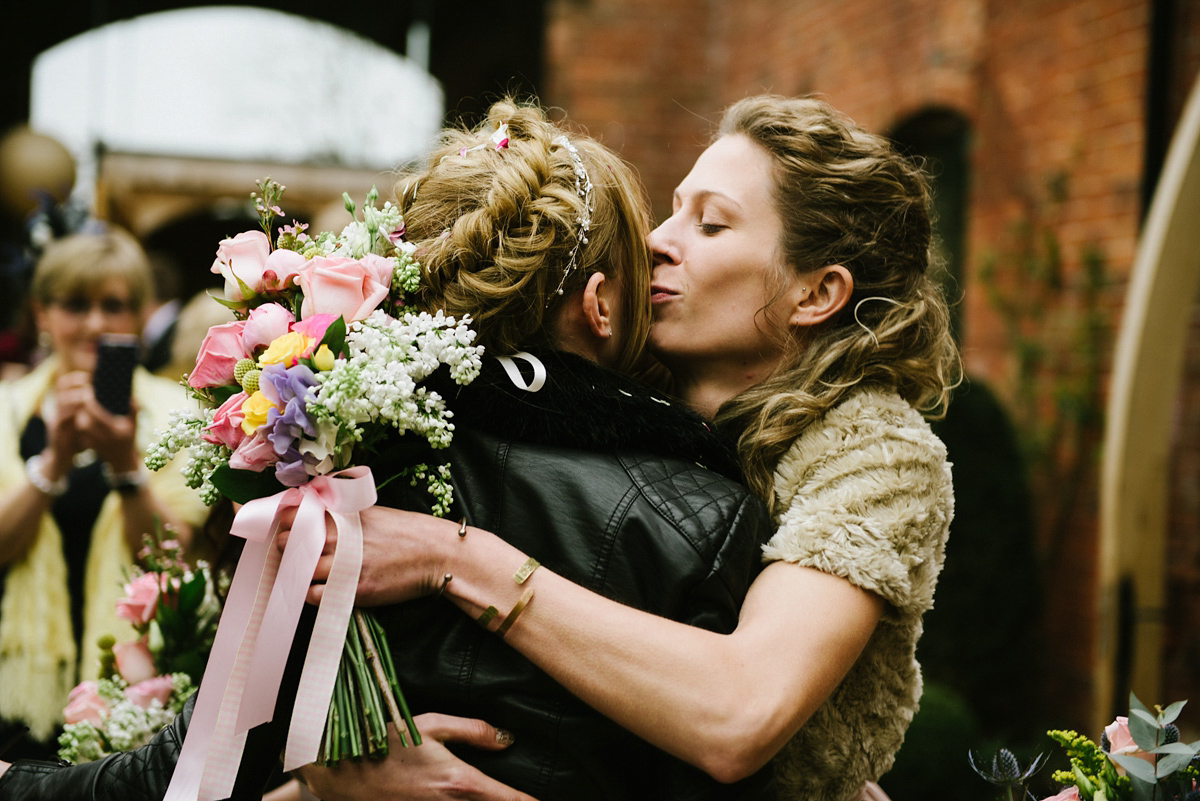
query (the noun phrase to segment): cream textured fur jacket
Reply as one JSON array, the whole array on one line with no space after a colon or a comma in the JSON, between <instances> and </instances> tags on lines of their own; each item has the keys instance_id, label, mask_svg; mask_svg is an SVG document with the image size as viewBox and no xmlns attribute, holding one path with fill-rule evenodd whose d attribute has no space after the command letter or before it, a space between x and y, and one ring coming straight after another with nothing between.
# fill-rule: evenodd
<instances>
[{"instance_id":1,"label":"cream textured fur jacket","mask_svg":"<svg viewBox=\"0 0 1200 801\"><path fill-rule=\"evenodd\" d=\"M919 413L895 394L864 389L850 396L800 436L781 460L774 475L779 529L764 548L766 560L783 560L838 575L886 600L884 615L861 656L838 688L775 758L775 769L782 799L813 801L850 801L858 796L865 782L875 780L890 767L919 702L922 678L914 655L924 612L931 608L953 510L951 475L945 448Z\"/></svg>"}]
</instances>

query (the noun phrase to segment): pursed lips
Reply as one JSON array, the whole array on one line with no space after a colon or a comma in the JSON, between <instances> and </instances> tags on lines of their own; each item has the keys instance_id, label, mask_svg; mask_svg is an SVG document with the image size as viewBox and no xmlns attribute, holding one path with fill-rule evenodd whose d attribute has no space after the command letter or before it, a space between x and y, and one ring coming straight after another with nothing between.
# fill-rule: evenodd
<instances>
[{"instance_id":1,"label":"pursed lips","mask_svg":"<svg viewBox=\"0 0 1200 801\"><path fill-rule=\"evenodd\" d=\"M679 293L669 288L656 284L652 284L651 289L651 303L664 302L678 295Z\"/></svg>"}]
</instances>

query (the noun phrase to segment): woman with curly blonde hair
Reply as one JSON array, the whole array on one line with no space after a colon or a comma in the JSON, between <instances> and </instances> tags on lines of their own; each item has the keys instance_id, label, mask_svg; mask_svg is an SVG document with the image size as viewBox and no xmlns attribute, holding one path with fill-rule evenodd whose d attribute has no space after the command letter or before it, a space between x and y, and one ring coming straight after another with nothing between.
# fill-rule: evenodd
<instances>
[{"instance_id":1,"label":"woman with curly blonde hair","mask_svg":"<svg viewBox=\"0 0 1200 801\"><path fill-rule=\"evenodd\" d=\"M415 302L425 308L470 317L486 352L481 375L466 387L431 380L454 414L455 435L449 450L437 453L398 439L370 464L379 485L379 505L362 513L364 543L371 552L386 544L398 508L429 509L434 500L409 481L415 462L449 470L456 503L445 521L462 548L485 536L527 555L505 577L515 587L530 589L540 566L615 603L716 632L731 632L770 528L764 504L733 478L739 472L731 449L697 414L623 374L639 364L649 330L651 257L644 244L649 228L645 199L631 168L597 142L551 123L539 108L505 101L494 105L480 128L445 131L426 168L400 178L396 198L424 277ZM388 633L402 687L426 742L386 764L303 770L323 799L372 790L355 775L398 765L421 772L398 793L403 797L485 797L555 800L770 798L770 771L758 771L733 787L722 784L601 715L502 640L538 600L532 592L468 618L438 596L379 607L375 614ZM160 798L188 722L191 707L147 749L68 769L18 763L0 776L0 799L104 799L138 785L139 798ZM233 796L241 799L261 791L261 768L276 762L288 723L279 711L262 738L251 733ZM446 593L469 578L441 574L437 585ZM460 762L441 744L448 739L480 747L458 751ZM514 735L501 740L484 720ZM295 686L285 678L282 710Z\"/></svg>"},{"instance_id":2,"label":"woman with curly blonde hair","mask_svg":"<svg viewBox=\"0 0 1200 801\"><path fill-rule=\"evenodd\" d=\"M922 416L942 410L961 370L945 303L931 276L932 224L928 179L881 137L863 131L820 100L763 96L745 99L727 110L718 135L674 193L673 214L647 238L653 255L651 352L669 368L676 396L735 436L745 480L771 506L776 530L763 550L764 568L747 593L736 630L726 633L690 627L606 599L543 568L526 583L536 594L504 640L589 704L650 742L727 783L772 764L780 798L837 801L881 795L872 783L890 767L918 704L922 686L914 650L942 563L953 501L947 453ZM464 541L447 521L394 511L385 537L368 548L358 602L389 602L439 591L473 618L487 608L512 609L526 590L508 577L528 556L501 538L473 529Z\"/></svg>"}]
</instances>

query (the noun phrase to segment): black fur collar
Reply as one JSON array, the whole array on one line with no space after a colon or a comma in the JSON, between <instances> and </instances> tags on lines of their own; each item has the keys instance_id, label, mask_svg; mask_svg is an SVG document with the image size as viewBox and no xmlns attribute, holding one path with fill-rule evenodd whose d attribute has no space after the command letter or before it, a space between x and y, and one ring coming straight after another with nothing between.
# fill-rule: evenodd
<instances>
[{"instance_id":1,"label":"black fur collar","mask_svg":"<svg viewBox=\"0 0 1200 801\"><path fill-rule=\"evenodd\" d=\"M433 388L445 397L456 425L525 442L598 451L623 449L649 452L692 461L739 481L740 475L731 443L700 417L675 400L627 376L611 371L574 354L558 351L540 351L533 354L546 365L547 381L538 392L527 392L514 385L497 359L485 356L480 377L465 387L456 386L440 372L433 380ZM528 364L518 358L515 363L527 379L533 374Z\"/></svg>"}]
</instances>

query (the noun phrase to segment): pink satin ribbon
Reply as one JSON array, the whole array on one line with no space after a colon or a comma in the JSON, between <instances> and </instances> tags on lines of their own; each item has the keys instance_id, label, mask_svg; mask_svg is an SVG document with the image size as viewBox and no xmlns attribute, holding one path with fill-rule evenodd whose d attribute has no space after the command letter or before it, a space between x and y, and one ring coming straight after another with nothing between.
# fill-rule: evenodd
<instances>
[{"instance_id":1,"label":"pink satin ribbon","mask_svg":"<svg viewBox=\"0 0 1200 801\"><path fill-rule=\"evenodd\" d=\"M300 680L285 751L285 771L316 760L354 600L363 557L360 513L376 502L375 483L368 467L357 467L317 478L302 486L247 503L237 514L230 532L247 540L232 583L184 743L164 801L216 801L231 795L249 728L271 720L301 610L326 538L325 513L331 515L337 529L337 544ZM281 511L299 506L284 553L274 546Z\"/></svg>"}]
</instances>

